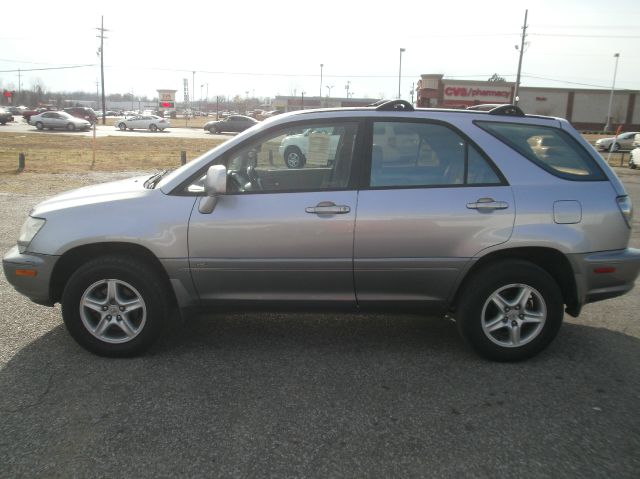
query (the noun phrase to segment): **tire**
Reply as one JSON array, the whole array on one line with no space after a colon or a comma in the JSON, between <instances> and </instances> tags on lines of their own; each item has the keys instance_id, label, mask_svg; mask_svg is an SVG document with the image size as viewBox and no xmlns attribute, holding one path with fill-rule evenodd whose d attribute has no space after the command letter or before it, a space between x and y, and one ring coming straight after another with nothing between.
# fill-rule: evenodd
<instances>
[{"instance_id":1,"label":"tire","mask_svg":"<svg viewBox=\"0 0 640 479\"><path fill-rule=\"evenodd\" d=\"M72 123L68 123L66 128L67 128L68 131L75 131L76 129L75 125Z\"/></svg>"},{"instance_id":2,"label":"tire","mask_svg":"<svg viewBox=\"0 0 640 479\"><path fill-rule=\"evenodd\" d=\"M630 160L629 163L629 168L631 169L635 169L637 168L637 164L632 160Z\"/></svg>"},{"instance_id":3,"label":"tire","mask_svg":"<svg viewBox=\"0 0 640 479\"><path fill-rule=\"evenodd\" d=\"M617 143L612 143L610 147L609 146L609 151L614 152L618 151L620 149L620 145Z\"/></svg>"},{"instance_id":4,"label":"tire","mask_svg":"<svg viewBox=\"0 0 640 479\"><path fill-rule=\"evenodd\" d=\"M210 127L209 129L209 133L212 134L217 134L220 132L214 127Z\"/></svg>"},{"instance_id":5,"label":"tire","mask_svg":"<svg viewBox=\"0 0 640 479\"><path fill-rule=\"evenodd\" d=\"M126 124L121 122L118 126L119 130L124 131L126 130Z\"/></svg>"},{"instance_id":6,"label":"tire","mask_svg":"<svg viewBox=\"0 0 640 479\"><path fill-rule=\"evenodd\" d=\"M36 122L36 124L35 125L38 130L43 130L44 128L44 126L42 122Z\"/></svg>"},{"instance_id":7,"label":"tire","mask_svg":"<svg viewBox=\"0 0 640 479\"><path fill-rule=\"evenodd\" d=\"M129 357L141 354L157 340L167 319L170 306L167 299L168 292L155 271L142 262L126 256L106 256L94 259L84 264L73 273L64 289L61 302L63 319L67 329L73 338L84 348L98 355L110 357Z\"/></svg>"},{"instance_id":8,"label":"tire","mask_svg":"<svg viewBox=\"0 0 640 479\"><path fill-rule=\"evenodd\" d=\"M306 159L299 148L295 146L290 146L285 149L284 158L286 166L291 169L296 169L303 168L306 162Z\"/></svg>"},{"instance_id":9,"label":"tire","mask_svg":"<svg viewBox=\"0 0 640 479\"><path fill-rule=\"evenodd\" d=\"M464 340L482 356L488 359L502 362L523 360L534 356L546 348L558 333L563 319L563 301L560 289L555 280L543 269L529 262L520 260L503 260L484 267L476 273L465 283L462 297L455 315L458 329Z\"/></svg>"},{"instance_id":10,"label":"tire","mask_svg":"<svg viewBox=\"0 0 640 479\"><path fill-rule=\"evenodd\" d=\"M155 132L159 129L158 128L155 124L151 124L149 127L149 130L153 132Z\"/></svg>"}]
</instances>

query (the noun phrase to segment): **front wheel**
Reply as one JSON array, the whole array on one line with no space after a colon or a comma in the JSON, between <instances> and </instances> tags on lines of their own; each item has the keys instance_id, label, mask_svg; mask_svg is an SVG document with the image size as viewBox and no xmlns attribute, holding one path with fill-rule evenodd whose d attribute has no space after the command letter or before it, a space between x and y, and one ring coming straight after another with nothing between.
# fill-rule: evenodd
<instances>
[{"instance_id":1,"label":"front wheel","mask_svg":"<svg viewBox=\"0 0 640 479\"><path fill-rule=\"evenodd\" d=\"M63 319L70 334L82 347L98 355L112 357L128 357L141 354L157 339L167 318L169 309L166 287L158 278L158 273L142 262L123 256L106 256L87 262L72 274L64 290L61 303Z\"/></svg>"},{"instance_id":2,"label":"front wheel","mask_svg":"<svg viewBox=\"0 0 640 479\"><path fill-rule=\"evenodd\" d=\"M618 151L620 149L620 145L617 143L612 143L612 144L609 149L609 151L614 152Z\"/></svg>"},{"instance_id":3,"label":"front wheel","mask_svg":"<svg viewBox=\"0 0 640 479\"><path fill-rule=\"evenodd\" d=\"M291 169L296 169L301 168L306 164L306 160L303 154L299 148L295 146L287 147L284 153L284 158L286 166Z\"/></svg>"},{"instance_id":4,"label":"front wheel","mask_svg":"<svg viewBox=\"0 0 640 479\"><path fill-rule=\"evenodd\" d=\"M119 130L124 131L126 130L126 124L124 123L120 123L118 126Z\"/></svg>"},{"instance_id":5,"label":"front wheel","mask_svg":"<svg viewBox=\"0 0 640 479\"><path fill-rule=\"evenodd\" d=\"M68 123L67 126L67 130L70 131L75 131L76 127L75 126L73 123Z\"/></svg>"},{"instance_id":6,"label":"front wheel","mask_svg":"<svg viewBox=\"0 0 640 479\"><path fill-rule=\"evenodd\" d=\"M460 301L455 317L460 334L478 353L488 359L499 361L518 361L533 357L547 347L557 334L563 320L563 300L560 289L555 280L543 269L529 262L520 260L504 260L485 267L476 273L464 287L463 296Z\"/></svg>"},{"instance_id":7,"label":"front wheel","mask_svg":"<svg viewBox=\"0 0 640 479\"><path fill-rule=\"evenodd\" d=\"M38 121L35 125L38 130L43 130L44 128L44 127L43 123Z\"/></svg>"},{"instance_id":8,"label":"front wheel","mask_svg":"<svg viewBox=\"0 0 640 479\"><path fill-rule=\"evenodd\" d=\"M151 124L149 127L149 130L153 132L155 132L159 129L158 128L155 124Z\"/></svg>"}]
</instances>

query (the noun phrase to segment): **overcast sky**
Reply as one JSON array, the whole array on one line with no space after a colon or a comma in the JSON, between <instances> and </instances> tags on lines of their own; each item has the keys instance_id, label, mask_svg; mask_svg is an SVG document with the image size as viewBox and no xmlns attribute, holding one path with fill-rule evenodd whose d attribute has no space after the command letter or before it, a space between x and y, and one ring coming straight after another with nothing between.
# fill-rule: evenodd
<instances>
[{"instance_id":1,"label":"overcast sky","mask_svg":"<svg viewBox=\"0 0 640 479\"><path fill-rule=\"evenodd\" d=\"M356 97L396 97L398 88L399 48L406 48L402 56L402 96L408 100L411 87L421 73L441 73L448 77L486 80L493 72L515 82L521 29L527 7L529 28L523 63L522 85L611 89L615 64L614 53L620 53L616 87L640 90L640 4L639 0L427 1L362 2L325 0L317 2L279 0L202 2L184 0L178 2L31 0L4 4L0 32L0 88L18 88L18 73L7 70L21 69L21 84L27 90L38 80L49 90L96 91L96 81L100 78L97 32L102 14L107 31L104 49L106 92L154 96L158 88L178 89L177 99L182 100L183 79L188 77L190 89L195 70L195 99L208 95L270 96L296 94L319 95L321 62L323 66L323 95L340 96L345 96L347 81ZM50 69L78 65L95 65L69 69Z\"/></svg>"}]
</instances>

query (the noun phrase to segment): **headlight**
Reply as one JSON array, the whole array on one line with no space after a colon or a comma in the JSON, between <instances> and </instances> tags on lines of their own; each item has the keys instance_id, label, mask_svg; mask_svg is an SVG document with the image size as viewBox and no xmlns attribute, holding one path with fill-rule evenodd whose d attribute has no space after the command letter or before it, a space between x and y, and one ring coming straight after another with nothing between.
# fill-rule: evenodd
<instances>
[{"instance_id":1,"label":"headlight","mask_svg":"<svg viewBox=\"0 0 640 479\"><path fill-rule=\"evenodd\" d=\"M19 237L17 242L21 253L25 251L35 236L46 222L45 220L40 218L28 217L24 223L20 231Z\"/></svg>"}]
</instances>

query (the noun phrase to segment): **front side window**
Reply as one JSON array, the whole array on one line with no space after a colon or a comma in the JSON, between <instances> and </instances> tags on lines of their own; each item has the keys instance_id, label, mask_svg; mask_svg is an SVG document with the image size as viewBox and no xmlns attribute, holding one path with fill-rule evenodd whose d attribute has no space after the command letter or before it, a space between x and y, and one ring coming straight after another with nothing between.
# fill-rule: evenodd
<instances>
[{"instance_id":1,"label":"front side window","mask_svg":"<svg viewBox=\"0 0 640 479\"><path fill-rule=\"evenodd\" d=\"M343 122L339 123L318 123L308 124L302 123L276 130L258 140L248 141L244 146L223 158L222 162L227 168L227 192L237 194L294 191L315 191L344 189L348 187L358 128L358 124L354 122ZM191 192L200 192L202 183L202 178L187 189Z\"/></svg>"},{"instance_id":2,"label":"front side window","mask_svg":"<svg viewBox=\"0 0 640 479\"><path fill-rule=\"evenodd\" d=\"M394 122L374 122L370 182L370 187L405 187L428 186L483 185L502 184L501 179L489 162L476 148L455 131L441 124L429 123Z\"/></svg>"},{"instance_id":3,"label":"front side window","mask_svg":"<svg viewBox=\"0 0 640 479\"><path fill-rule=\"evenodd\" d=\"M595 161L584 148L567 133L557 128L544 126L510 123L477 121L476 125L485 130L534 163L552 174L559 177L572 180L604 180L605 176Z\"/></svg>"}]
</instances>

